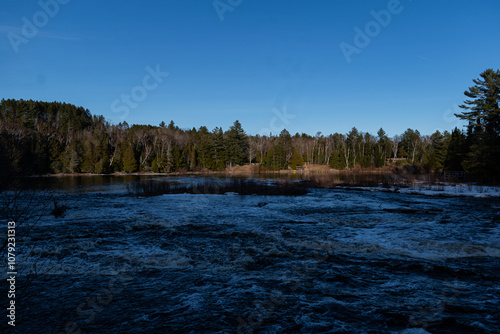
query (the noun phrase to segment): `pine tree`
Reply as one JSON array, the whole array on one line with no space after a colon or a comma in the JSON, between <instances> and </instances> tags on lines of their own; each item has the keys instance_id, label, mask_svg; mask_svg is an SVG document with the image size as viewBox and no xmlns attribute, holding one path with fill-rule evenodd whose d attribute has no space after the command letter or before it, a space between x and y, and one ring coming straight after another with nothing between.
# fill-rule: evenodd
<instances>
[{"instance_id":1,"label":"pine tree","mask_svg":"<svg viewBox=\"0 0 500 334\"><path fill-rule=\"evenodd\" d=\"M497 182L500 180L500 70L495 71L490 68L480 74L481 78L472 80L476 84L463 93L470 99L464 101L464 104L459 107L467 111L454 115L469 122L467 126L467 138L469 150L462 164L466 171L479 179Z\"/></svg>"}]
</instances>

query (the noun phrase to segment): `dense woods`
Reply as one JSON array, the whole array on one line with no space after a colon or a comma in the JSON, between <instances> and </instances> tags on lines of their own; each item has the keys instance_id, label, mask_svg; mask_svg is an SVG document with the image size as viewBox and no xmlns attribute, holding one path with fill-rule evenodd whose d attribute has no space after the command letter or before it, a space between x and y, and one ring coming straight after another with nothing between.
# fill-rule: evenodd
<instances>
[{"instance_id":1,"label":"dense woods","mask_svg":"<svg viewBox=\"0 0 500 334\"><path fill-rule=\"evenodd\" d=\"M465 130L456 128L450 133L437 131L430 135L421 135L417 129L408 129L401 135L389 137L382 128L375 135L360 131L354 127L347 133L317 134L313 136L303 133L290 134L286 129L278 135L263 136L246 134L238 120L227 130L217 127L211 131L203 126L198 129L179 129L172 120L168 125L163 122L157 126L148 125L110 124L102 116L92 115L89 110L66 103L3 99L0 104L0 168L3 176L60 173L164 172L222 170L233 166L252 163L266 170L294 169L305 164L322 164L336 169L365 168L380 168L390 163L414 165L420 171L465 171L478 180L493 182L498 182L500 120L499 122L500 80L500 71L488 70L480 74L482 79L473 80L476 85L464 93L470 98L462 107L465 112L455 116L468 120L469 124Z\"/></svg>"}]
</instances>

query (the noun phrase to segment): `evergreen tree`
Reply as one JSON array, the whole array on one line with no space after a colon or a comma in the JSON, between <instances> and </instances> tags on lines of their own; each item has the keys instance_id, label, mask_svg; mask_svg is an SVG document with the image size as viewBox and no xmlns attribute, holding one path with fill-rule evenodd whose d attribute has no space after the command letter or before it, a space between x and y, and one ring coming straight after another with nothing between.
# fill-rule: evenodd
<instances>
[{"instance_id":1,"label":"evergreen tree","mask_svg":"<svg viewBox=\"0 0 500 334\"><path fill-rule=\"evenodd\" d=\"M438 131L437 131L428 138L428 145L423 148L423 153L424 159L423 163L426 168L430 170L438 170L443 168L445 157L446 159L445 136Z\"/></svg>"},{"instance_id":2,"label":"evergreen tree","mask_svg":"<svg viewBox=\"0 0 500 334\"><path fill-rule=\"evenodd\" d=\"M81 168L81 172L86 173L93 173L94 171L95 164L97 163L95 148L92 138L90 136L86 136L84 140L83 139L83 144L82 146L83 150Z\"/></svg>"},{"instance_id":3,"label":"evergreen tree","mask_svg":"<svg viewBox=\"0 0 500 334\"><path fill-rule=\"evenodd\" d=\"M357 166L356 165L357 160L359 152L359 144L362 138L362 136L359 132L356 127L353 127L349 133L348 133L346 138L347 152L349 162L347 163L353 167Z\"/></svg>"},{"instance_id":4,"label":"evergreen tree","mask_svg":"<svg viewBox=\"0 0 500 334\"><path fill-rule=\"evenodd\" d=\"M290 165L291 169L296 170L297 168L297 166L303 166L304 164L303 158L302 156L294 146L293 151L290 161Z\"/></svg>"},{"instance_id":5,"label":"evergreen tree","mask_svg":"<svg viewBox=\"0 0 500 334\"><path fill-rule=\"evenodd\" d=\"M278 170L287 169L293 154L292 137L286 129L283 129L280 134L278 138L275 138L265 158L265 166L271 170Z\"/></svg>"},{"instance_id":6,"label":"evergreen tree","mask_svg":"<svg viewBox=\"0 0 500 334\"><path fill-rule=\"evenodd\" d=\"M402 136L402 150L403 148L401 155L403 152L407 152L407 157L414 165L416 162L416 158L418 158L419 149L421 140L419 131L417 130L407 129Z\"/></svg>"},{"instance_id":7,"label":"evergreen tree","mask_svg":"<svg viewBox=\"0 0 500 334\"><path fill-rule=\"evenodd\" d=\"M377 145L375 150L374 163L375 167L382 167L384 166L387 159L390 155L390 143L385 131L381 128L380 128L377 133L378 138Z\"/></svg>"},{"instance_id":8,"label":"evergreen tree","mask_svg":"<svg viewBox=\"0 0 500 334\"><path fill-rule=\"evenodd\" d=\"M174 122L175 121L171 120L168 126L168 129L171 130L179 130L179 128L177 126L176 127Z\"/></svg>"},{"instance_id":9,"label":"evergreen tree","mask_svg":"<svg viewBox=\"0 0 500 334\"><path fill-rule=\"evenodd\" d=\"M61 154L60 161L64 169L59 172L79 173L80 171L81 158L81 154L78 141L74 140L66 147L64 152Z\"/></svg>"},{"instance_id":10,"label":"evergreen tree","mask_svg":"<svg viewBox=\"0 0 500 334\"><path fill-rule=\"evenodd\" d=\"M360 146L361 149L359 154L360 156L359 162L362 168L366 168L371 167L375 165L375 156L378 151L378 147L375 139L372 135L368 133L364 133ZM383 161L383 153L379 153L382 157L381 160ZM382 164L383 167L383 162Z\"/></svg>"},{"instance_id":11,"label":"evergreen tree","mask_svg":"<svg viewBox=\"0 0 500 334\"><path fill-rule=\"evenodd\" d=\"M224 135L222 129L223 128L215 127L212 133L213 134L212 157L212 170L221 170L226 167L227 155L225 144Z\"/></svg>"},{"instance_id":12,"label":"evergreen tree","mask_svg":"<svg viewBox=\"0 0 500 334\"><path fill-rule=\"evenodd\" d=\"M283 152L284 156L284 158L281 164L285 170L292 156L293 152L292 139L290 133L285 129L283 129L280 133L278 140L278 144Z\"/></svg>"},{"instance_id":13,"label":"evergreen tree","mask_svg":"<svg viewBox=\"0 0 500 334\"><path fill-rule=\"evenodd\" d=\"M433 155L433 164L430 166L435 169L442 169L444 165L444 161L446 157L446 155L445 136L438 131L435 132L435 133L431 135Z\"/></svg>"},{"instance_id":14,"label":"evergreen tree","mask_svg":"<svg viewBox=\"0 0 500 334\"><path fill-rule=\"evenodd\" d=\"M127 144L125 150L124 148L123 161L123 171L127 172L133 172L137 171L138 165L137 161L133 147L129 144Z\"/></svg>"},{"instance_id":15,"label":"evergreen tree","mask_svg":"<svg viewBox=\"0 0 500 334\"><path fill-rule=\"evenodd\" d=\"M451 134L446 153L444 164L444 169L452 171L463 171L462 163L467 153L466 137L465 134L456 127Z\"/></svg>"},{"instance_id":16,"label":"evergreen tree","mask_svg":"<svg viewBox=\"0 0 500 334\"><path fill-rule=\"evenodd\" d=\"M212 135L205 126L199 127L198 135L196 140L198 149L197 148L198 163L204 168L210 168L213 164L211 154L213 144Z\"/></svg>"},{"instance_id":17,"label":"evergreen tree","mask_svg":"<svg viewBox=\"0 0 500 334\"><path fill-rule=\"evenodd\" d=\"M267 168L274 171L283 169L285 168L286 160L285 153L282 146L275 142L268 151L265 158L264 163Z\"/></svg>"},{"instance_id":18,"label":"evergreen tree","mask_svg":"<svg viewBox=\"0 0 500 334\"><path fill-rule=\"evenodd\" d=\"M330 167L336 169L342 170L346 168L346 165L344 156L341 151L334 151L330 159Z\"/></svg>"},{"instance_id":19,"label":"evergreen tree","mask_svg":"<svg viewBox=\"0 0 500 334\"><path fill-rule=\"evenodd\" d=\"M247 137L239 121L237 119L227 132L227 152L228 158L230 165L235 164L241 164L245 163L247 155L248 143Z\"/></svg>"},{"instance_id":20,"label":"evergreen tree","mask_svg":"<svg viewBox=\"0 0 500 334\"><path fill-rule=\"evenodd\" d=\"M468 121L467 130L467 138L469 150L462 164L462 165L467 172L480 179L496 182L500 180L500 70L488 69L480 74L480 78L472 80L476 84L463 93L470 99L464 101L460 107L466 111L455 115L461 119Z\"/></svg>"},{"instance_id":21,"label":"evergreen tree","mask_svg":"<svg viewBox=\"0 0 500 334\"><path fill-rule=\"evenodd\" d=\"M178 172L182 167L183 169L183 152L179 149L178 145L174 145L172 149L172 169L174 172Z\"/></svg>"}]
</instances>

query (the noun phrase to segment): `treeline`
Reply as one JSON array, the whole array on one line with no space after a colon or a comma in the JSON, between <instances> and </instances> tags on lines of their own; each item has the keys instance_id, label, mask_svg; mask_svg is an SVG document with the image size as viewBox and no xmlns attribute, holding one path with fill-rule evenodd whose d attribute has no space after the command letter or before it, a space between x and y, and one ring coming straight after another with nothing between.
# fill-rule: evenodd
<instances>
[{"instance_id":1,"label":"treeline","mask_svg":"<svg viewBox=\"0 0 500 334\"><path fill-rule=\"evenodd\" d=\"M404 159L405 163L418 164L430 170L446 168L460 169L456 155L451 154L456 143L450 146L453 137L455 142L462 141L464 136L457 128L452 134L436 132L430 136L423 136L416 130L408 129L403 135L389 138L381 128L375 136L352 129L349 133L311 136L303 133L291 136L286 129L276 136L248 136L237 120L227 131L217 127L211 131L202 126L198 129L184 130L176 126L172 120L167 126L164 122L158 126L144 125L129 125L125 122L115 125L109 123L101 116L92 116L88 110L65 103L16 100L2 100L0 106L0 139L2 170L19 174L136 172L141 171L166 172L212 170L223 170L229 166L256 163L269 170L294 169L307 163L322 164L339 169L358 167L382 167L391 159Z\"/></svg>"},{"instance_id":2,"label":"treeline","mask_svg":"<svg viewBox=\"0 0 500 334\"><path fill-rule=\"evenodd\" d=\"M163 122L157 126L146 125L110 124L101 116L91 115L89 110L66 103L17 100L1 100L0 105L0 167L3 175L28 175L52 173L78 173L149 172L174 172L183 171L222 170L234 165L254 163L267 170L294 169L306 163L328 165L335 169L381 167L392 161L401 164L411 164L423 171L439 171L443 170L464 171L479 179L497 182L499 153L498 148L499 126L497 101L496 108L490 97L490 106L496 113L496 117L485 118L486 113L474 110L456 116L470 120L466 132L456 128L450 133L437 131L431 135L421 135L418 130L408 129L400 136L388 137L382 128L374 135L353 128L346 134L336 133L325 136L319 133L313 136L304 133L292 135L285 129L279 135L259 136L247 135L238 120L227 130L217 127L210 131L204 126L187 130L181 129L171 121L168 125ZM480 97L477 92L470 96L475 100L467 101L464 109L476 106L473 102ZM498 85L499 72L490 71L480 75L495 76Z\"/></svg>"}]
</instances>

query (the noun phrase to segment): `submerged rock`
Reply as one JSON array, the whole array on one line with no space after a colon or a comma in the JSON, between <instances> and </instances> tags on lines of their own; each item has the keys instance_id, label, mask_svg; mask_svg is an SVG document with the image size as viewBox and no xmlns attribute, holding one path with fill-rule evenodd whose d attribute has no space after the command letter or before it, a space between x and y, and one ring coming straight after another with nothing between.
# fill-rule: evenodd
<instances>
[{"instance_id":1,"label":"submerged rock","mask_svg":"<svg viewBox=\"0 0 500 334\"><path fill-rule=\"evenodd\" d=\"M62 217L69 207L68 207L65 205L60 205L56 202L58 201L54 201L54 208L51 213L53 215L57 218L60 217Z\"/></svg>"}]
</instances>

